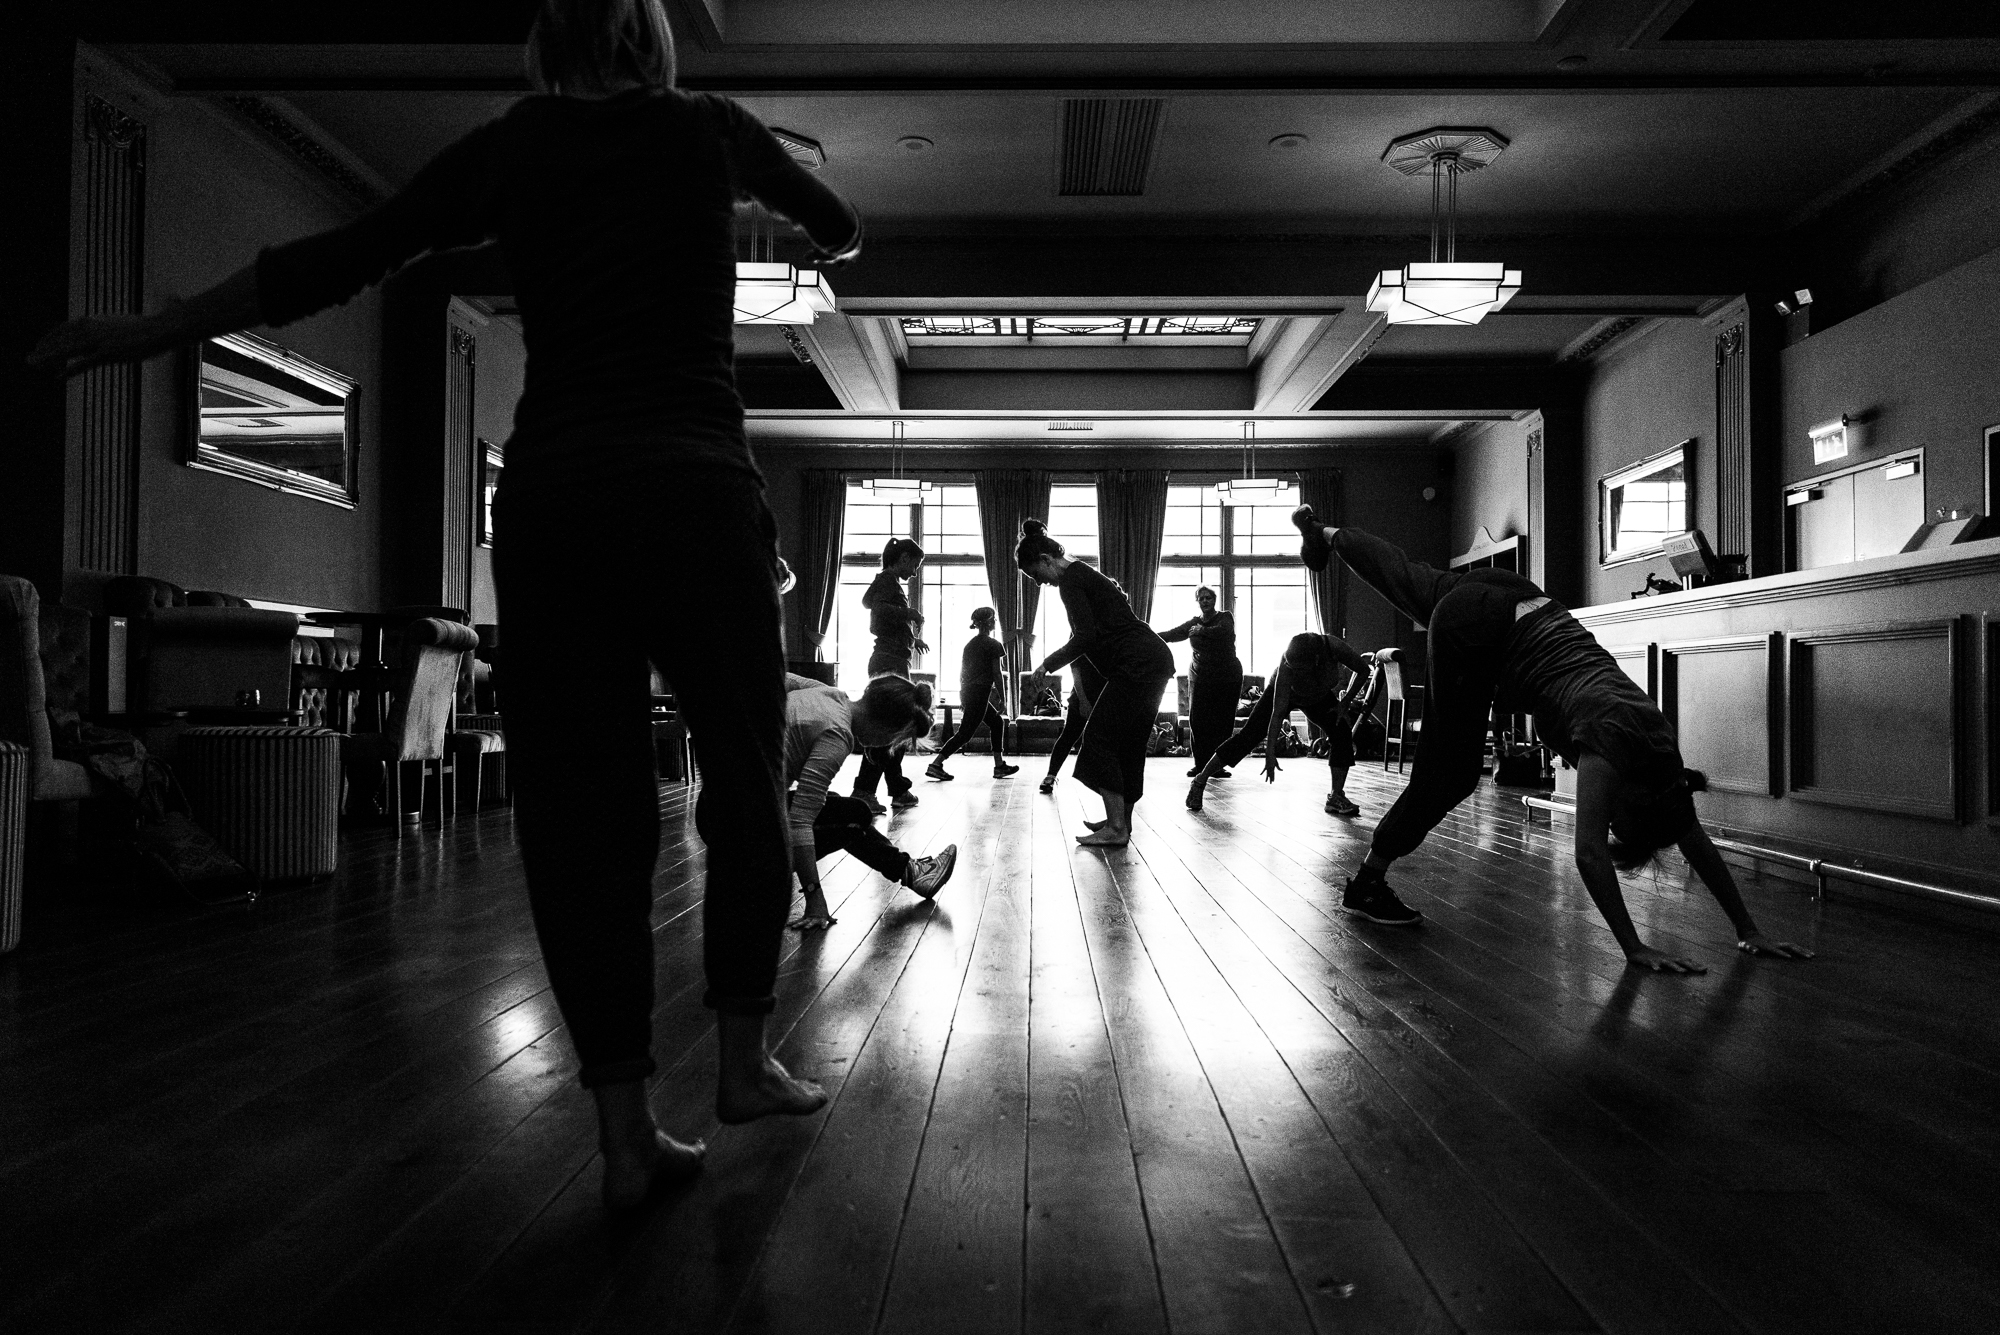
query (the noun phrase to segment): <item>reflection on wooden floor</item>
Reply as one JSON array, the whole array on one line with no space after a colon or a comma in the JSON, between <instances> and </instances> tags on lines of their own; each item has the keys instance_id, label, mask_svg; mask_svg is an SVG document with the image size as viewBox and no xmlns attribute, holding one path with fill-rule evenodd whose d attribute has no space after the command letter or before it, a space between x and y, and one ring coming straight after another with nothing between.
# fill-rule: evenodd
<instances>
[{"instance_id":1,"label":"reflection on wooden floor","mask_svg":"<svg viewBox=\"0 0 2000 1335\"><path fill-rule=\"evenodd\" d=\"M1742 960L1707 895L1670 874L1626 883L1643 934L1711 963L1703 979L1630 975L1569 866L1568 828L1527 827L1515 802L1484 788L1395 879L1430 922L1420 933L1353 925L1332 911L1336 886L1401 780L1357 770L1358 822L1323 816L1324 773L1301 760L1268 789L1246 767L1195 816L1180 807L1182 761L1159 760L1133 846L1110 854L1075 852L1080 790L1038 796L1038 766L994 784L971 762L888 827L911 852L961 844L958 875L932 908L847 860L828 865L838 927L788 947L777 1020L788 1059L834 1091L831 1110L809 1120L719 1130L709 1114L714 1034L699 1001L698 850L686 791L662 788L667 833L658 884L660 1110L665 1126L711 1140L703 1177L634 1228L609 1227L598 1214L593 1121L538 962L505 811L415 837L355 836L333 883L275 891L254 913L148 908L87 890L30 918L28 943L0 963L0 1323L8 1330L1336 1331L1846 1331L1999 1329L2000 1050L1995 939L1837 901L1823 910L1783 882L1746 886L1764 926L1822 952L1810 965Z\"/></svg>"}]
</instances>

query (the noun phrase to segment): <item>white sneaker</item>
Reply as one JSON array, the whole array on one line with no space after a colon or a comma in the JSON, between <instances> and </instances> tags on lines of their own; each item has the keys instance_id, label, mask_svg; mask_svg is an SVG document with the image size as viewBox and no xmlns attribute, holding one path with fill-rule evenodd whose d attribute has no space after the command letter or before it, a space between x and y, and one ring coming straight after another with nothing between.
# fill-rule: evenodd
<instances>
[{"instance_id":1,"label":"white sneaker","mask_svg":"<svg viewBox=\"0 0 2000 1335\"><path fill-rule=\"evenodd\" d=\"M946 846L938 855L912 859L904 880L905 885L926 900L933 899L950 878L955 866L957 847L953 844Z\"/></svg>"}]
</instances>

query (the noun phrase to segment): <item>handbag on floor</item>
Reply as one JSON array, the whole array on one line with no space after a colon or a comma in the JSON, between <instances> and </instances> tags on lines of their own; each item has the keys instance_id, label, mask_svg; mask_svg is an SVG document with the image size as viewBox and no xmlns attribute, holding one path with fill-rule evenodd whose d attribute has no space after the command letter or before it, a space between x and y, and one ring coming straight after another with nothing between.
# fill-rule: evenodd
<instances>
[{"instance_id":1,"label":"handbag on floor","mask_svg":"<svg viewBox=\"0 0 2000 1335\"><path fill-rule=\"evenodd\" d=\"M157 758L147 758L138 799L139 814L131 844L142 866L205 906L240 901L254 903L257 895L255 878L192 819L186 795L169 767Z\"/></svg>"}]
</instances>

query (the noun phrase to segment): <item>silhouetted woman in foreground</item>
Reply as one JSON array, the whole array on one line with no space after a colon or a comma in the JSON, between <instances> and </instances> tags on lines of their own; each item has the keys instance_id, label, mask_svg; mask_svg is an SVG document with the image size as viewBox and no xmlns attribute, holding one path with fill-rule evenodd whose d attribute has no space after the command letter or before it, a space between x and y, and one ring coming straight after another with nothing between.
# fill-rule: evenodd
<instances>
[{"instance_id":1,"label":"silhouetted woman in foreground","mask_svg":"<svg viewBox=\"0 0 2000 1335\"><path fill-rule=\"evenodd\" d=\"M1138 619L1120 585L1090 565L1067 557L1062 545L1048 536L1042 521L1025 520L1017 550L1017 567L1033 579L1059 588L1073 633L1070 642L1050 654L1036 671L1049 673L1085 655L1105 681L1091 708L1074 769L1075 777L1104 798L1106 819L1077 841L1088 846L1123 847L1131 835L1131 810L1143 793L1147 747L1165 688L1173 673L1173 656L1159 636Z\"/></svg>"},{"instance_id":2,"label":"silhouetted woman in foreground","mask_svg":"<svg viewBox=\"0 0 2000 1335\"><path fill-rule=\"evenodd\" d=\"M785 704L773 522L747 446L732 372L733 206L745 194L803 226L828 261L858 253L861 225L842 200L795 164L756 118L726 98L674 89L674 52L661 0L543 0L525 52L534 94L442 151L396 196L349 225L262 251L254 265L183 305L150 316L75 320L43 341L35 360L71 372L262 324L281 326L342 302L427 252L498 241L515 284L529 360L497 509L496 580L509 643L507 735L517 787L517 830L544 962L599 1113L606 1204L638 1205L655 1183L693 1173L704 1149L659 1132L647 1103L654 970L650 916L659 827L649 719L649 657L672 683L689 723L704 775L696 822L709 851L703 933L708 1005L719 1013L721 1058L715 1111L724 1123L816 1111L827 1096L767 1055L764 1034L791 889L781 751Z\"/></svg>"},{"instance_id":3,"label":"silhouetted woman in foreground","mask_svg":"<svg viewBox=\"0 0 2000 1335\"><path fill-rule=\"evenodd\" d=\"M1423 734L1408 786L1374 831L1370 852L1343 892L1342 911L1380 923L1414 926L1423 916L1402 903L1386 884L1386 869L1417 846L1477 785L1490 713L1496 701L1534 711L1538 735L1578 768L1575 861L1588 891L1631 964L1657 971L1704 973L1706 966L1644 945L1623 902L1615 869L1640 866L1666 846L1676 844L1733 923L1741 950L1758 955L1809 957L1811 952L1760 934L1725 864L1698 821L1691 794L1705 787L1703 775L1684 768L1672 724L1574 617L1522 574L1494 569L1444 573L1410 558L1395 546L1358 528L1324 526L1303 505L1292 516L1303 534L1301 558L1316 571L1335 556L1400 612L1428 628L1428 689Z\"/></svg>"}]
</instances>

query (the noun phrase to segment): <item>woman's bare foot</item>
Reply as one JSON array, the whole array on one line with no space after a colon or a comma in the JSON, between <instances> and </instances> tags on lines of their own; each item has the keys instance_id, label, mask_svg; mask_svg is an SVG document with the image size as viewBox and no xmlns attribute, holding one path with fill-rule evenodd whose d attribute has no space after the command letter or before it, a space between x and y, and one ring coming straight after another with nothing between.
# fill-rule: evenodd
<instances>
[{"instance_id":1,"label":"woman's bare foot","mask_svg":"<svg viewBox=\"0 0 2000 1335\"><path fill-rule=\"evenodd\" d=\"M1094 832L1102 829L1111 824L1107 818L1102 820L1085 820L1083 823L1087 829Z\"/></svg>"},{"instance_id":2,"label":"woman's bare foot","mask_svg":"<svg viewBox=\"0 0 2000 1335\"><path fill-rule=\"evenodd\" d=\"M816 1112L828 1102L828 1095L818 1083L792 1076L776 1058L766 1055L758 1068L750 1072L733 1072L726 1067L719 1075L716 1105L717 1118L725 1124L740 1124L775 1115L803 1116Z\"/></svg>"},{"instance_id":3,"label":"woman's bare foot","mask_svg":"<svg viewBox=\"0 0 2000 1335\"><path fill-rule=\"evenodd\" d=\"M640 1141L630 1145L600 1144L604 1159L602 1191L605 1208L617 1213L642 1207L656 1189L688 1180L701 1169L706 1150L705 1142L682 1143L654 1127L650 1142Z\"/></svg>"},{"instance_id":4,"label":"woman's bare foot","mask_svg":"<svg viewBox=\"0 0 2000 1335\"><path fill-rule=\"evenodd\" d=\"M1104 828L1096 829L1089 835L1077 837L1076 841L1079 845L1087 847L1125 847L1129 842L1129 831L1119 831L1106 824Z\"/></svg>"}]
</instances>

